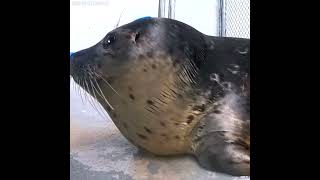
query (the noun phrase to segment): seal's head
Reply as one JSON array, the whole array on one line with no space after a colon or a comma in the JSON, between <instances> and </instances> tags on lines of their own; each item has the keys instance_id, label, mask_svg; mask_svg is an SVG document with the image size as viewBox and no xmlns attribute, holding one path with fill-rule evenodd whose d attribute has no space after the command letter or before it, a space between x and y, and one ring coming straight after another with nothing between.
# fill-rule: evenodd
<instances>
[{"instance_id":1,"label":"seal's head","mask_svg":"<svg viewBox=\"0 0 320 180\"><path fill-rule=\"evenodd\" d=\"M102 105L109 109L124 109L124 105L133 104L139 109L131 108L124 114L130 114L129 112L135 109L135 113L145 114L146 109L151 111L149 106L157 104L153 100L157 98L167 104L177 96L181 96L188 91L188 87L195 81L195 75L197 67L204 58L203 47L205 44L204 35L193 28L183 23L169 19L147 18L143 18L120 27L110 32L99 42L95 45L87 49L74 53L71 57L71 75L76 82L89 93L97 98ZM163 105L158 105L157 108L163 107ZM98 96L100 93L106 97Z\"/></svg>"},{"instance_id":2,"label":"seal's head","mask_svg":"<svg viewBox=\"0 0 320 180\"><path fill-rule=\"evenodd\" d=\"M112 82L116 82L128 85L127 79L132 77L132 73L139 73L139 76L145 76L149 77L148 82L144 81L145 85L155 85L152 77L159 78L154 72L157 68L161 74L172 72L172 69L168 69L171 66L178 69L177 65L184 65L179 62L184 60L190 56L195 55L195 51L202 51L200 44L204 42L198 31L188 26L188 30L183 23L177 23L167 19L143 18L120 27L110 32L99 42L95 45L87 49L77 52L71 56L71 74L76 82L80 82L84 75L83 71L92 71L104 76L105 80ZM195 32L199 35L194 36ZM163 69L167 69L166 73ZM113 86L121 85L119 84Z\"/></svg>"}]
</instances>

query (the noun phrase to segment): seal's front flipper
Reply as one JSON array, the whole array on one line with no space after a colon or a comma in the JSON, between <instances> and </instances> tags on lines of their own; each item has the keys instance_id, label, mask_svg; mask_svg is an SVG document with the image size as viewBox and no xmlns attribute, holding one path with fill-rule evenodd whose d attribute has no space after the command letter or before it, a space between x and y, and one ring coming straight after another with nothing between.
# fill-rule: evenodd
<instances>
[{"instance_id":1,"label":"seal's front flipper","mask_svg":"<svg viewBox=\"0 0 320 180\"><path fill-rule=\"evenodd\" d=\"M226 142L226 140L223 136L223 133L218 133L214 132L216 133L209 134L201 140L201 142L199 145L195 154L199 163L203 168L214 171L229 174L235 176L250 176L250 156L249 156L246 148L242 145L237 142Z\"/></svg>"},{"instance_id":2,"label":"seal's front flipper","mask_svg":"<svg viewBox=\"0 0 320 180\"><path fill-rule=\"evenodd\" d=\"M210 170L224 173L236 176L250 176L250 117L245 112L245 106L238 102L242 99L226 98L228 101L219 107L211 113L209 113L200 120L194 129L193 134L193 144L194 154L202 167Z\"/></svg>"}]
</instances>

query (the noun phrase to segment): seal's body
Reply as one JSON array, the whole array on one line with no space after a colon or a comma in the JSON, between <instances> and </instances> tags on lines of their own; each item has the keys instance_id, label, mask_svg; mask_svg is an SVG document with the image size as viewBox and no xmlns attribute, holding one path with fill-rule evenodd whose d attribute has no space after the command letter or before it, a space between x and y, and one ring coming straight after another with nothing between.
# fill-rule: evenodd
<instances>
[{"instance_id":1,"label":"seal's body","mask_svg":"<svg viewBox=\"0 0 320 180\"><path fill-rule=\"evenodd\" d=\"M234 175L250 175L250 52L250 43L249 39L213 37L205 35L185 24L174 20L162 18L149 18L135 21L120 27L108 33L102 41L92 47L73 54L71 58L71 74L75 81L90 94L97 99L110 115L114 123L125 137L136 146L158 155L187 154L194 154L201 166L209 169Z\"/></svg>"}]
</instances>

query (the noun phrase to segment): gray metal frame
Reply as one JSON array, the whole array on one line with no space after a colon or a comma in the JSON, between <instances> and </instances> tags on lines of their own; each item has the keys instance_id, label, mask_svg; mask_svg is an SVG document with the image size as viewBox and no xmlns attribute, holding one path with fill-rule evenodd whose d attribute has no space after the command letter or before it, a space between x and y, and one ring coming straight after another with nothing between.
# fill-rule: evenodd
<instances>
[{"instance_id":1,"label":"gray metal frame","mask_svg":"<svg viewBox=\"0 0 320 180\"><path fill-rule=\"evenodd\" d=\"M175 8L176 0L167 0L169 1L163 0L159 0L158 13L158 17L164 17L168 18L175 19ZM168 8L166 11L166 6L168 6Z\"/></svg>"},{"instance_id":2,"label":"gray metal frame","mask_svg":"<svg viewBox=\"0 0 320 180\"><path fill-rule=\"evenodd\" d=\"M225 12L226 14L225 9L225 0L219 0L219 22L218 31L218 35L224 37L226 34L226 30L225 15L226 15Z\"/></svg>"}]
</instances>

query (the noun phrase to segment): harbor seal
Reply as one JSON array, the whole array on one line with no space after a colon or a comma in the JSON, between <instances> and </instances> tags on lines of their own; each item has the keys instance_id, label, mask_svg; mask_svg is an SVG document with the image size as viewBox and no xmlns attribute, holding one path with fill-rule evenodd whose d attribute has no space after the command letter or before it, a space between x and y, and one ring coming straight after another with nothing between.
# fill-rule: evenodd
<instances>
[{"instance_id":1,"label":"harbor seal","mask_svg":"<svg viewBox=\"0 0 320 180\"><path fill-rule=\"evenodd\" d=\"M75 53L70 58L70 74L76 82L101 104L108 113L119 130L131 143L138 147L157 155L192 154L203 168L236 176L250 176L250 39L207 36L188 25L175 20L164 18L143 18L119 27L110 32L99 42L93 46Z\"/></svg>"}]
</instances>

